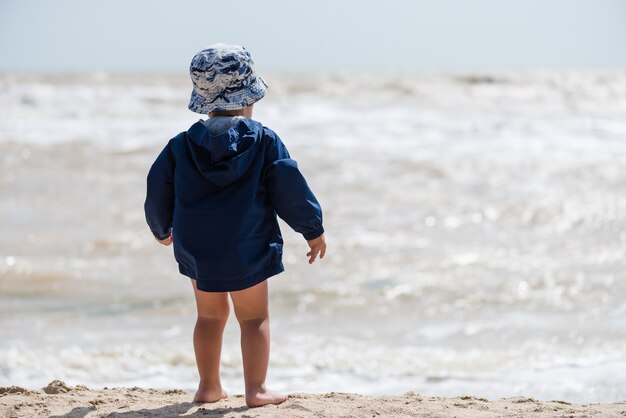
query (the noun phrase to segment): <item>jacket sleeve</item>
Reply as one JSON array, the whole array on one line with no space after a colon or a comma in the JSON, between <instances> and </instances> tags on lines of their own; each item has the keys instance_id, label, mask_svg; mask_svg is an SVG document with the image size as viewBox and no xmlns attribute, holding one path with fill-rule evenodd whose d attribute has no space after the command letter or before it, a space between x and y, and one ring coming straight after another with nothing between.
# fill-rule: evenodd
<instances>
[{"instance_id":1,"label":"jacket sleeve","mask_svg":"<svg viewBox=\"0 0 626 418\"><path fill-rule=\"evenodd\" d=\"M278 136L274 132L267 130L266 159L263 178L268 192L269 199L279 216L295 231L302 234L306 240L314 239L325 233L322 224L322 211L321 207L300 171L295 160L291 159L287 149Z\"/></svg>"},{"instance_id":2,"label":"jacket sleeve","mask_svg":"<svg viewBox=\"0 0 626 418\"><path fill-rule=\"evenodd\" d=\"M151 167L147 177L147 191L144 206L146 220L154 236L160 240L165 239L170 236L171 231L174 206L174 173L175 161L170 146L171 140L161 152Z\"/></svg>"}]
</instances>

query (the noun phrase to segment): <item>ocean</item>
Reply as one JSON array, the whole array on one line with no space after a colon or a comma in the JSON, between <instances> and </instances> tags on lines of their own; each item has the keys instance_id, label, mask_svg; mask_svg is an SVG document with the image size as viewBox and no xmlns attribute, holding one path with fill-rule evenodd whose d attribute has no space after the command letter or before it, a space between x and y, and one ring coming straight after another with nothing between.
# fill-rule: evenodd
<instances>
[{"instance_id":1,"label":"ocean","mask_svg":"<svg viewBox=\"0 0 626 418\"><path fill-rule=\"evenodd\" d=\"M364 394L398 394L409 391L442 396L474 395L494 399L519 395L576 402L616 402L626 398L626 71L497 71L486 73L353 74L347 73L266 74L270 93L255 105L254 118L274 129L283 140L323 206L328 250L325 258L309 266L306 241L282 222L285 272L269 279L272 345L267 387L288 392L358 392ZM118 386L195 389L198 379L191 340L196 312L190 280L178 273L171 248L157 245L143 216L147 170L167 141L203 117L186 110L191 84L186 75L79 74L47 75L0 73L0 373L0 386L15 385L38 389L54 379L95 388ZM223 385L228 393L244 393L238 327L232 313L225 334L222 364Z\"/></svg>"}]
</instances>

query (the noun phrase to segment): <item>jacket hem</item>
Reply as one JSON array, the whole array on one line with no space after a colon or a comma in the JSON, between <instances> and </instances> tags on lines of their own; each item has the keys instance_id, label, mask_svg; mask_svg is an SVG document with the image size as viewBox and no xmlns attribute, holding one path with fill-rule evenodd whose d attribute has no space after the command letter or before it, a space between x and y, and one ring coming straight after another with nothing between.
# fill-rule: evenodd
<instances>
[{"instance_id":1,"label":"jacket hem","mask_svg":"<svg viewBox=\"0 0 626 418\"><path fill-rule=\"evenodd\" d=\"M238 280L212 280L208 278L197 277L193 270L186 266L179 263L179 272L188 277L196 280L196 286L198 290L209 292L225 292L243 290L253 286L271 277L284 271L284 266L281 260L279 262L269 266L261 271L244 279Z\"/></svg>"}]
</instances>

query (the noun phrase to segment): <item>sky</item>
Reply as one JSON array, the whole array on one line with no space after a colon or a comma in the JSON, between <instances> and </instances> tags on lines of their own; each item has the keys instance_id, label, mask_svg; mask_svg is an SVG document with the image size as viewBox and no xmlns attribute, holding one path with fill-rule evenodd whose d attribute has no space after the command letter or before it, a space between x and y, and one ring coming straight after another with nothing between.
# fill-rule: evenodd
<instances>
[{"instance_id":1,"label":"sky","mask_svg":"<svg viewBox=\"0 0 626 418\"><path fill-rule=\"evenodd\" d=\"M157 0L0 0L0 71L56 72L107 71L187 72L192 55L214 42L243 44L252 54L258 70L295 71L344 70L349 71L454 71L508 69L626 69L626 0L340 0L299 1L295 0L242 0L235 2L204 0L161 1Z\"/></svg>"}]
</instances>

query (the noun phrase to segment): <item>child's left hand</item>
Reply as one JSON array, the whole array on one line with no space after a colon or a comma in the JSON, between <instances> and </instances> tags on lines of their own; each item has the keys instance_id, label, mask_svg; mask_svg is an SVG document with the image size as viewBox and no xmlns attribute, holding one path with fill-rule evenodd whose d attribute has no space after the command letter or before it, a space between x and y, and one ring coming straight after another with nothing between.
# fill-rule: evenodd
<instances>
[{"instance_id":1,"label":"child's left hand","mask_svg":"<svg viewBox=\"0 0 626 418\"><path fill-rule=\"evenodd\" d=\"M161 240L155 237L155 238L159 243L163 245L168 246L172 244L173 240L172 234L170 234L170 235L168 238Z\"/></svg>"},{"instance_id":2,"label":"child's left hand","mask_svg":"<svg viewBox=\"0 0 626 418\"><path fill-rule=\"evenodd\" d=\"M306 254L309 258L309 264L312 264L315 260L319 253L321 260L324 256L326 251L326 246L324 234L323 234L318 237L312 240L308 240L307 242L309 246L311 251Z\"/></svg>"}]
</instances>

